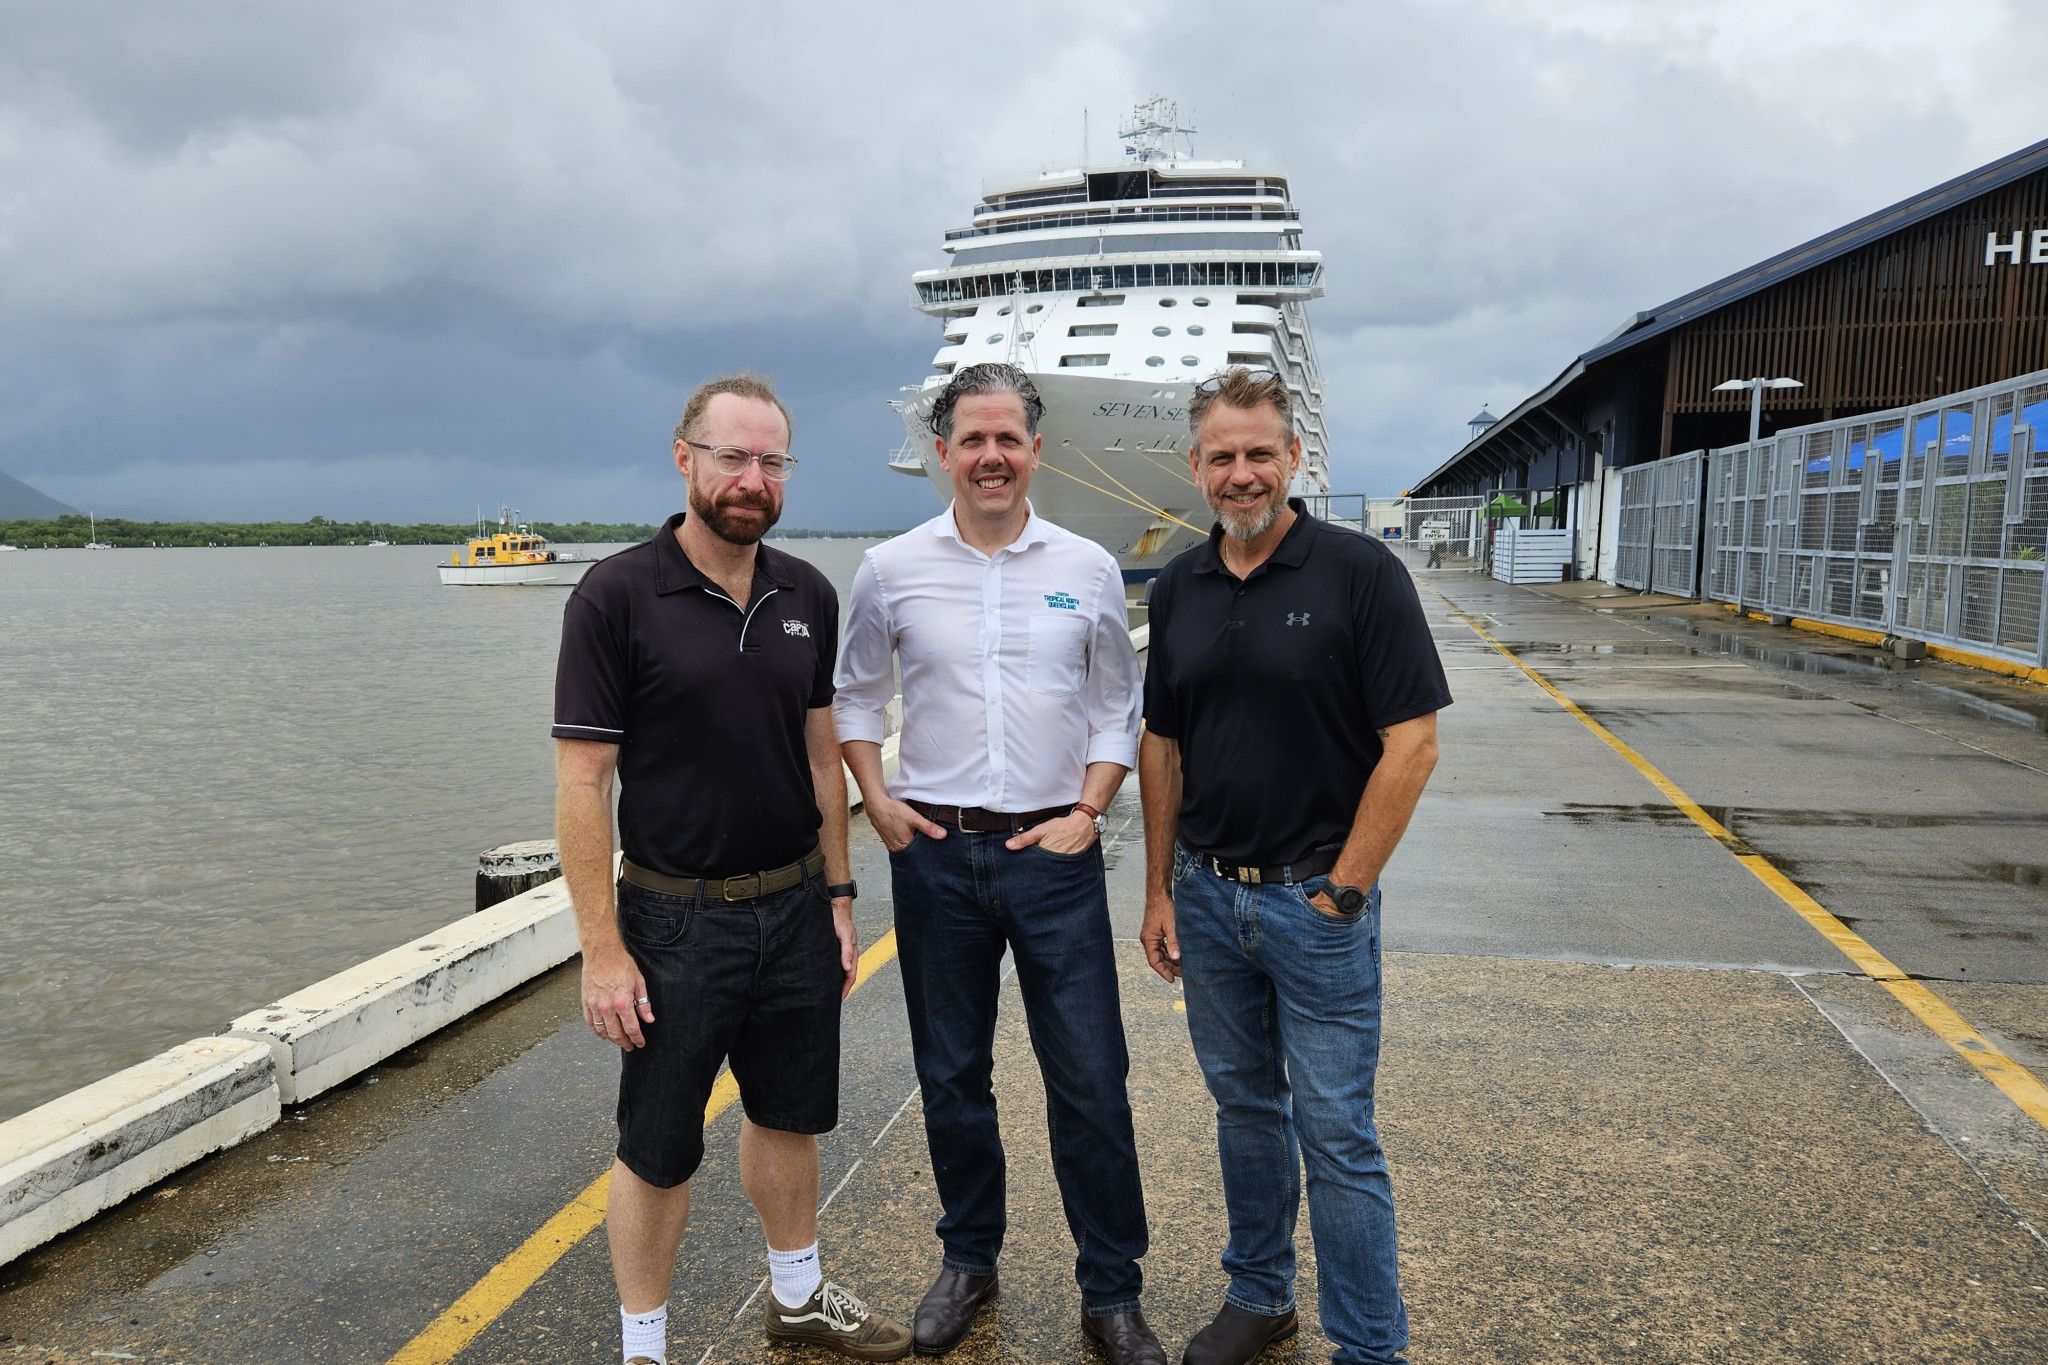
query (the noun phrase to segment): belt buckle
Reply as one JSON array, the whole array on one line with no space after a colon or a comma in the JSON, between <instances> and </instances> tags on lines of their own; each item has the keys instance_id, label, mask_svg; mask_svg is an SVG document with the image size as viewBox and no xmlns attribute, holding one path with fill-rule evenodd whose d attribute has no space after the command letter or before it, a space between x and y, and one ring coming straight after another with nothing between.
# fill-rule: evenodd
<instances>
[{"instance_id":1,"label":"belt buckle","mask_svg":"<svg viewBox=\"0 0 2048 1365\"><path fill-rule=\"evenodd\" d=\"M760 895L760 873L734 876L723 879L721 886L721 897L728 902L756 898ZM751 892L744 890L735 895L735 883L752 883Z\"/></svg>"}]
</instances>

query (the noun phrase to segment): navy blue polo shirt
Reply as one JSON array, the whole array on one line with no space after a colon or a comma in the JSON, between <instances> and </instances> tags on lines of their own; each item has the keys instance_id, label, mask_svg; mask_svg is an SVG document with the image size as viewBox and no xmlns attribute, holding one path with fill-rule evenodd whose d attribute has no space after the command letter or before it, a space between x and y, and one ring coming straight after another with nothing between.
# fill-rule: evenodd
<instances>
[{"instance_id":1,"label":"navy blue polo shirt","mask_svg":"<svg viewBox=\"0 0 2048 1365\"><path fill-rule=\"evenodd\" d=\"M566 605L557 671L554 737L619 744L619 829L625 856L641 867L676 877L725 877L787 865L809 853L821 824L804 734L808 711L831 705L839 623L837 593L818 569L765 543L758 544L751 596L744 610L689 562L674 535L685 516L677 513L652 540L607 558L587 571Z\"/></svg>"},{"instance_id":2,"label":"navy blue polo shirt","mask_svg":"<svg viewBox=\"0 0 2048 1365\"><path fill-rule=\"evenodd\" d=\"M1144 712L1148 731L1179 743L1183 784L1178 836L1188 848L1240 865L1282 866L1346 839L1382 746L1376 731L1440 710L1453 700L1412 580L1393 553L1375 538L1316 521L1300 499L1289 499L1297 518L1272 555L1241 582L1224 568L1220 555L1221 529L1165 566L1152 591Z\"/></svg>"}]
</instances>

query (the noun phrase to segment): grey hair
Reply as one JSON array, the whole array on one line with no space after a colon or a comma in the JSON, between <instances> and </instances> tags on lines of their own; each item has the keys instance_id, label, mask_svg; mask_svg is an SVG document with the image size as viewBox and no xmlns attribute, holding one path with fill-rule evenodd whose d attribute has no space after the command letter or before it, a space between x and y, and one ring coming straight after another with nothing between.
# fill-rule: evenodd
<instances>
[{"instance_id":1,"label":"grey hair","mask_svg":"<svg viewBox=\"0 0 2048 1365\"><path fill-rule=\"evenodd\" d=\"M1045 409L1043 400L1031 378L1018 367L1006 363L988 362L967 366L956 373L935 401L928 420L932 429L939 437L950 441L953 432L955 407L962 397L1014 393L1022 405L1027 434L1035 436Z\"/></svg>"},{"instance_id":2,"label":"grey hair","mask_svg":"<svg viewBox=\"0 0 2048 1365\"><path fill-rule=\"evenodd\" d=\"M1246 410L1268 405L1275 411L1284 432L1291 436L1294 432L1292 401L1284 380L1274 371L1265 371L1267 378L1257 379L1251 377L1259 371L1244 367L1235 367L1221 371L1197 386L1190 399L1188 413L1191 432L1198 441L1203 420L1210 408L1219 402L1226 406Z\"/></svg>"}]
</instances>

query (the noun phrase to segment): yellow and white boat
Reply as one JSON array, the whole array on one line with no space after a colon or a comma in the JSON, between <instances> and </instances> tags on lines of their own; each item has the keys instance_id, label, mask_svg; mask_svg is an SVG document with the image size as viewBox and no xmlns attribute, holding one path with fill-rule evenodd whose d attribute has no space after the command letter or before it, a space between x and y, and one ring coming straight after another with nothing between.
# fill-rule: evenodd
<instances>
[{"instance_id":1,"label":"yellow and white boat","mask_svg":"<svg viewBox=\"0 0 2048 1365\"><path fill-rule=\"evenodd\" d=\"M511 510L502 507L500 527L494 535L470 539L465 550L452 550L450 563L439 567L440 582L445 585L511 585L574 586L596 559L560 554L548 548L548 541L523 524L515 524Z\"/></svg>"}]
</instances>

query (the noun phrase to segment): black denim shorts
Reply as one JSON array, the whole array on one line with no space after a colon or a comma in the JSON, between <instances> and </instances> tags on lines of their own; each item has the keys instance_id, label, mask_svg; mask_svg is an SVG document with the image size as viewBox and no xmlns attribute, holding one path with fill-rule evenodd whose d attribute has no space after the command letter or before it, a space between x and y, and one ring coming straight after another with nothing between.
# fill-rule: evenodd
<instances>
[{"instance_id":1,"label":"black denim shorts","mask_svg":"<svg viewBox=\"0 0 2048 1365\"><path fill-rule=\"evenodd\" d=\"M689 1179L702 1161L704 1113L721 1065L729 1060L747 1117L759 1127L800 1134L828 1133L837 1123L840 1005L843 972L824 879L816 876L785 892L743 902L684 898L646 890L621 880L617 885L619 925L626 945L643 973L655 1022L644 1026L646 1046L624 1052L618 1107L618 1157L634 1174L656 1187L671 1188Z\"/></svg>"}]
</instances>

